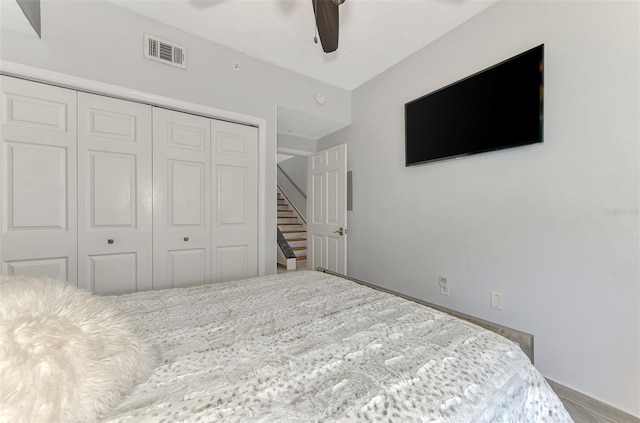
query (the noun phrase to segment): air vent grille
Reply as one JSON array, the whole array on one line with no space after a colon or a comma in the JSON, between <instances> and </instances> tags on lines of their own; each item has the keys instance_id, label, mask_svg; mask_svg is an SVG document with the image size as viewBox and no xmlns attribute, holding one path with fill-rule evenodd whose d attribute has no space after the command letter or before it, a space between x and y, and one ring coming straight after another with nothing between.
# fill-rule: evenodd
<instances>
[{"instance_id":1,"label":"air vent grille","mask_svg":"<svg viewBox=\"0 0 640 423\"><path fill-rule=\"evenodd\" d=\"M145 34L145 42L144 57L156 61L185 69L186 69L186 48L148 34Z\"/></svg>"}]
</instances>

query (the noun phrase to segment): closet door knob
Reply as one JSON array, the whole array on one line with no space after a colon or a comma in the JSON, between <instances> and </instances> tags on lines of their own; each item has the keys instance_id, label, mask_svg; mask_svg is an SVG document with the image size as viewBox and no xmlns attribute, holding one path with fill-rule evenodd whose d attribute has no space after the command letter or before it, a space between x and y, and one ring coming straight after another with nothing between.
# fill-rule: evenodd
<instances>
[{"instance_id":1,"label":"closet door knob","mask_svg":"<svg viewBox=\"0 0 640 423\"><path fill-rule=\"evenodd\" d=\"M183 238L185 242L189 241L189 237L185 237Z\"/></svg>"},{"instance_id":2,"label":"closet door knob","mask_svg":"<svg viewBox=\"0 0 640 423\"><path fill-rule=\"evenodd\" d=\"M113 244L114 243L114 239L108 239L108 244Z\"/></svg>"}]
</instances>

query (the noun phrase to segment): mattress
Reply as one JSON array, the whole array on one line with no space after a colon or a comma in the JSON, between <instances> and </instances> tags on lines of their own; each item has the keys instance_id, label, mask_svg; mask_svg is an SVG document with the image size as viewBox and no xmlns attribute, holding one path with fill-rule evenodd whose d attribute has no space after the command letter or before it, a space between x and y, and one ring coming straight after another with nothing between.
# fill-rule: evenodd
<instances>
[{"instance_id":1,"label":"mattress","mask_svg":"<svg viewBox=\"0 0 640 423\"><path fill-rule=\"evenodd\" d=\"M542 376L516 344L494 333L425 306L336 277L318 272L303 271L198 287L141 292L113 298L117 307L131 315L150 335L160 350L162 363L145 383L139 384L106 421L112 422L237 422L391 421L413 422L572 422L562 404Z\"/></svg>"}]
</instances>

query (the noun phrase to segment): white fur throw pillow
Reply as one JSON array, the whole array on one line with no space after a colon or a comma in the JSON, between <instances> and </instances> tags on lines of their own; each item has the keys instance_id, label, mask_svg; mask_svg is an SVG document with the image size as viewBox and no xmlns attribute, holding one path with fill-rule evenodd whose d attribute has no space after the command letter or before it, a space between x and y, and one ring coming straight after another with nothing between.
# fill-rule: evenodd
<instances>
[{"instance_id":1,"label":"white fur throw pillow","mask_svg":"<svg viewBox=\"0 0 640 423\"><path fill-rule=\"evenodd\" d=\"M62 281L8 276L0 276L0 422L92 422L107 414L132 390L137 382L145 380L156 365L158 356L155 348L121 312L109 300L78 289Z\"/></svg>"}]
</instances>

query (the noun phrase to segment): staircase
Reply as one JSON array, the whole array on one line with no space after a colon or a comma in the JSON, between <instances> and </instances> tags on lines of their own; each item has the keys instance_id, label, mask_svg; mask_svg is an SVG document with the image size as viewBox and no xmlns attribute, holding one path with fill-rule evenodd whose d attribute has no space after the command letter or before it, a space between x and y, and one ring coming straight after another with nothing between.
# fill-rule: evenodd
<instances>
[{"instance_id":1,"label":"staircase","mask_svg":"<svg viewBox=\"0 0 640 423\"><path fill-rule=\"evenodd\" d=\"M286 198L279 192L277 194L277 224L279 229L289 244L296 257L297 268L304 267L307 257L307 236L306 227L304 223L289 204Z\"/></svg>"}]
</instances>

